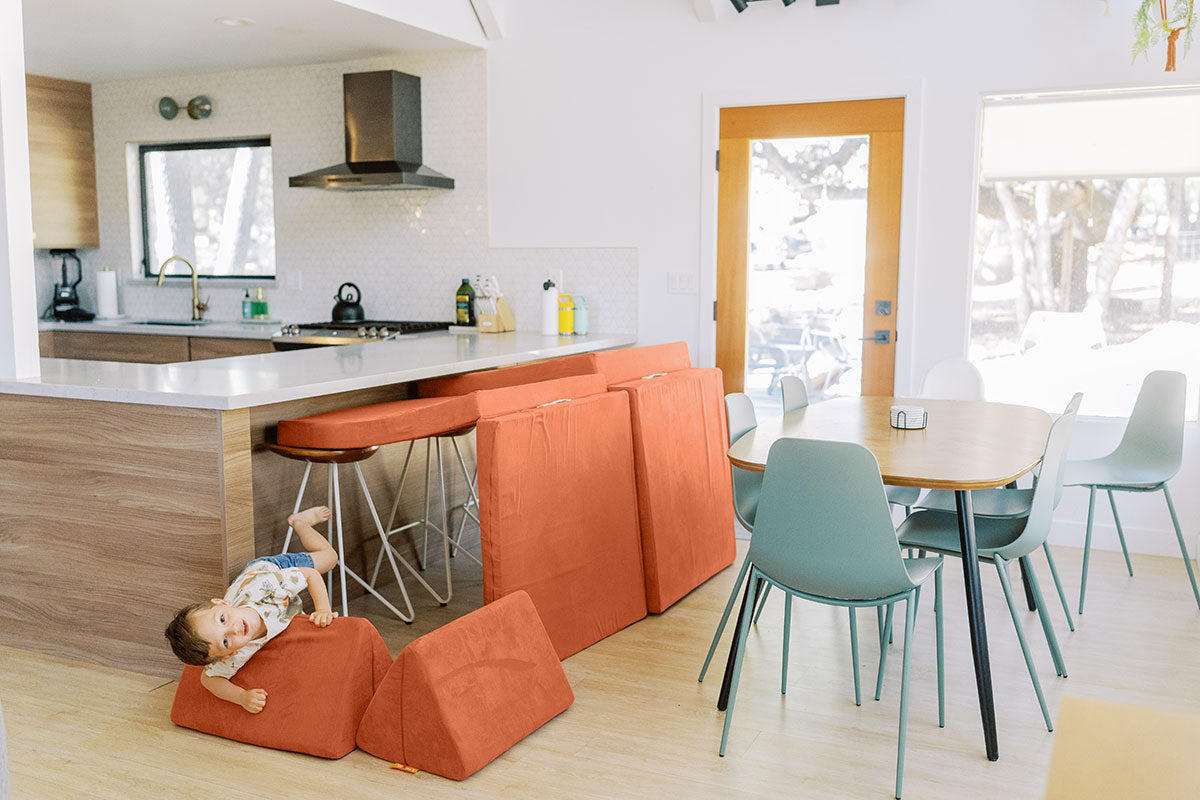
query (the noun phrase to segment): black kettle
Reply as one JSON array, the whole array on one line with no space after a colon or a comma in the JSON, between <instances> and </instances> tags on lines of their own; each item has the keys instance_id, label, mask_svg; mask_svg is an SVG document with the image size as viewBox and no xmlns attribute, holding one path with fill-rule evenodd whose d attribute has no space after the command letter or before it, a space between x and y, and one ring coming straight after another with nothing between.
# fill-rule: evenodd
<instances>
[{"instance_id":1,"label":"black kettle","mask_svg":"<svg viewBox=\"0 0 1200 800\"><path fill-rule=\"evenodd\" d=\"M335 298L338 301L332 309L332 322L361 322L365 320L365 313L360 303L361 292L357 286L349 281L341 285ZM353 291L347 292L347 288Z\"/></svg>"}]
</instances>

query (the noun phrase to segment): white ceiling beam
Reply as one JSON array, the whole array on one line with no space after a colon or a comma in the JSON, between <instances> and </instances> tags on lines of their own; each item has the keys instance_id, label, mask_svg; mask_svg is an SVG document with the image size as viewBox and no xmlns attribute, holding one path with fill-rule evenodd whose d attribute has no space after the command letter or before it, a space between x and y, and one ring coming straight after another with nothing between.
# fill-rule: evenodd
<instances>
[{"instance_id":1,"label":"white ceiling beam","mask_svg":"<svg viewBox=\"0 0 1200 800\"><path fill-rule=\"evenodd\" d=\"M485 36L490 41L499 40L503 36L500 25L490 0L469 0Z\"/></svg>"}]
</instances>

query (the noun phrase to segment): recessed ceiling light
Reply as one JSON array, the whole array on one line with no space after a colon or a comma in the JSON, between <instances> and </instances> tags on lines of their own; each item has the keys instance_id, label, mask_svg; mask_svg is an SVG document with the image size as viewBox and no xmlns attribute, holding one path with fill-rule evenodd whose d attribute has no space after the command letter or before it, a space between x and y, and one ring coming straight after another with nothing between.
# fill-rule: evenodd
<instances>
[{"instance_id":1,"label":"recessed ceiling light","mask_svg":"<svg viewBox=\"0 0 1200 800\"><path fill-rule=\"evenodd\" d=\"M255 20L243 17L221 17L213 21L219 24L231 27L246 27L256 24Z\"/></svg>"}]
</instances>

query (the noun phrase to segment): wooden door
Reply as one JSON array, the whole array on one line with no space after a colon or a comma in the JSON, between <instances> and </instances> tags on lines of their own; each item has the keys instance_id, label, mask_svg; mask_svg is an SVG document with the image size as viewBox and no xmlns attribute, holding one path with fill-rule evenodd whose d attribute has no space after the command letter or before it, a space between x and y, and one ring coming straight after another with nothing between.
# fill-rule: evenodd
<instances>
[{"instance_id":1,"label":"wooden door","mask_svg":"<svg viewBox=\"0 0 1200 800\"><path fill-rule=\"evenodd\" d=\"M726 392L743 392L747 363L747 290L749 269L751 158L753 144L759 140L791 140L818 137L868 137L870 158L867 164L864 266L860 336L873 339L877 331L887 331L887 343L863 341L861 359L861 395L890 395L893 391L903 138L904 98L874 100L721 108L719 155L716 336L716 360L724 375ZM790 368L776 357L770 390L778 373Z\"/></svg>"}]
</instances>

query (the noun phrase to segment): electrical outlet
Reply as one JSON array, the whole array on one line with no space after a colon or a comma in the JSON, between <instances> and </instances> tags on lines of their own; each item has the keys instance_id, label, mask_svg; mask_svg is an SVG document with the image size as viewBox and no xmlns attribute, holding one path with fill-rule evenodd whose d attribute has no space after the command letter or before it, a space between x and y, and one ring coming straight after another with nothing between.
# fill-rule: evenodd
<instances>
[{"instance_id":1,"label":"electrical outlet","mask_svg":"<svg viewBox=\"0 0 1200 800\"><path fill-rule=\"evenodd\" d=\"M695 272L667 272L667 281L668 285L667 290L669 294L676 294L691 295L698 294L698 278Z\"/></svg>"}]
</instances>

